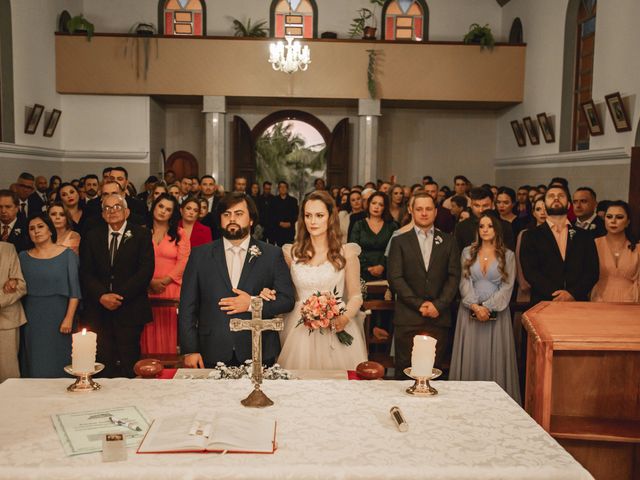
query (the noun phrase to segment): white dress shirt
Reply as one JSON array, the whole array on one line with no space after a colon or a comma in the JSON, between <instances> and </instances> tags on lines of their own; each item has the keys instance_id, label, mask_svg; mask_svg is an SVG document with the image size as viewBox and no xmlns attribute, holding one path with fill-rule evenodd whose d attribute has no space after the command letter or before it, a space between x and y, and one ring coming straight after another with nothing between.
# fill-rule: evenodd
<instances>
[{"instance_id":1,"label":"white dress shirt","mask_svg":"<svg viewBox=\"0 0 640 480\"><path fill-rule=\"evenodd\" d=\"M434 226L431 226L426 233L419 227L415 225L414 229L416 233L424 262L425 268L428 271L430 259L432 251L434 236Z\"/></svg>"},{"instance_id":2,"label":"white dress shirt","mask_svg":"<svg viewBox=\"0 0 640 480\"><path fill-rule=\"evenodd\" d=\"M234 269L234 245L227 239L223 237L223 241L226 263L228 271L229 277L231 279L232 287L237 289L238 284L249 246L251 238L249 234L244 241L238 246L239 250L239 272L234 272Z\"/></svg>"}]
</instances>

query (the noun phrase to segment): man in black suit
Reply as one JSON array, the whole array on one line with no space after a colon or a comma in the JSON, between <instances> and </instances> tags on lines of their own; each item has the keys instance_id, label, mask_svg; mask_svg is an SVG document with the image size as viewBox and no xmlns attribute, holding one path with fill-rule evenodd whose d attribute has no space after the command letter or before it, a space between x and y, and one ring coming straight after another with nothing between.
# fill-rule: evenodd
<instances>
[{"instance_id":1,"label":"man in black suit","mask_svg":"<svg viewBox=\"0 0 640 480\"><path fill-rule=\"evenodd\" d=\"M22 172L19 176L16 183L16 191L18 198L18 217L22 220L26 220L31 216L43 211L44 204L41 198L36 195L34 197L35 187L35 177L31 174L27 172Z\"/></svg>"},{"instance_id":2,"label":"man in black suit","mask_svg":"<svg viewBox=\"0 0 640 480\"><path fill-rule=\"evenodd\" d=\"M270 241L276 245L282 246L288 243L292 243L295 235L295 225L298 215L298 203L296 199L288 194L289 184L283 180L278 183L278 195L274 197L271 203L272 206L270 220L271 225L269 231Z\"/></svg>"},{"instance_id":3,"label":"man in black suit","mask_svg":"<svg viewBox=\"0 0 640 480\"><path fill-rule=\"evenodd\" d=\"M130 195L127 188L129 184L128 176L128 172L123 166L115 166L117 167L112 167L108 177L112 181L116 181L125 193L128 206L131 213L141 218L146 219L148 212L146 204L140 200Z\"/></svg>"},{"instance_id":4,"label":"man in black suit","mask_svg":"<svg viewBox=\"0 0 640 480\"><path fill-rule=\"evenodd\" d=\"M471 208L471 216L467 219L456 224L454 234L460 253L466 247L470 245L476 240L479 218L484 211L493 209L493 195L491 190L482 187L472 188L469 193ZM501 219L503 238L506 247L515 252L515 241L511 224Z\"/></svg>"},{"instance_id":5,"label":"man in black suit","mask_svg":"<svg viewBox=\"0 0 640 480\"><path fill-rule=\"evenodd\" d=\"M402 371L411 365L411 354L414 336L423 333L437 339L435 367L441 368L448 346L450 336L451 318L450 305L457 293L461 272L460 253L452 236L434 227L437 208L435 201L431 196L423 192L415 194L412 210L415 227L407 232L392 239L388 260L388 282L397 296L394 316L396 353L395 360L396 378L405 378Z\"/></svg>"},{"instance_id":6,"label":"man in black suit","mask_svg":"<svg viewBox=\"0 0 640 480\"><path fill-rule=\"evenodd\" d=\"M129 200L126 196L123 190L121 184L115 181L108 180L102 185L100 196L88 202L83 209L84 213L87 217L83 228L82 237L87 232L97 226L106 224L103 217L102 203L107 196L116 195L124 196L129 204ZM147 221L146 215L142 215L131 213L127 220L130 223L142 226L146 225Z\"/></svg>"},{"instance_id":7,"label":"man in black suit","mask_svg":"<svg viewBox=\"0 0 640 480\"><path fill-rule=\"evenodd\" d=\"M259 223L263 228L263 240L269 242L270 242L270 231L272 227L271 219L271 211L273 199L276 197L271 193L272 187L272 183L268 181L264 181L262 187L262 192L256 202L259 215Z\"/></svg>"},{"instance_id":8,"label":"man in black suit","mask_svg":"<svg viewBox=\"0 0 640 480\"><path fill-rule=\"evenodd\" d=\"M29 237L26 219L19 216L19 200L17 194L8 189L0 190L0 240L13 244L18 253L29 248L31 243Z\"/></svg>"},{"instance_id":9,"label":"man in black suit","mask_svg":"<svg viewBox=\"0 0 640 480\"><path fill-rule=\"evenodd\" d=\"M145 323L152 321L152 313L146 290L154 273L154 251L149 230L126 221L130 212L124 197L120 195L109 195L102 202L102 214L105 224L95 227L83 236L80 251L81 266L80 273L85 308L83 318L90 328L97 333L97 360L105 365L104 376L111 377L117 376L134 377L133 366L140 356L140 337Z\"/></svg>"},{"instance_id":10,"label":"man in black suit","mask_svg":"<svg viewBox=\"0 0 640 480\"><path fill-rule=\"evenodd\" d=\"M277 291L277 299L264 303L263 318L269 318L292 311L295 300L295 294L290 274L281 249L267 243L253 239L250 234L251 227L257 220L257 210L251 197L242 192L234 192L227 195L219 202L216 214L219 219L223 238L193 249L183 276L180 302L179 333L181 349L186 367L193 368L213 367L219 361L228 365L240 364L252 357L251 332L230 332L229 320L234 317L248 319L252 317L249 311L251 296L258 296L264 287ZM264 363L268 365L274 363L280 351L279 334L274 331L264 331L262 337Z\"/></svg>"},{"instance_id":11,"label":"man in black suit","mask_svg":"<svg viewBox=\"0 0 640 480\"><path fill-rule=\"evenodd\" d=\"M573 207L576 218L574 226L588 232L594 239L607 234L603 219L598 216L596 211L597 203L597 199L595 191L589 187L580 187L573 193Z\"/></svg>"},{"instance_id":12,"label":"man in black suit","mask_svg":"<svg viewBox=\"0 0 640 480\"><path fill-rule=\"evenodd\" d=\"M47 197L48 181L46 177L42 176L37 176L35 179L35 191L29 196L28 202L34 206L34 211L38 212L46 210L49 202Z\"/></svg>"},{"instance_id":13,"label":"man in black suit","mask_svg":"<svg viewBox=\"0 0 640 480\"><path fill-rule=\"evenodd\" d=\"M535 304L541 301L588 301L590 291L598 279L599 273L598 255L594 242L589 233L572 225L567 218L570 195L568 189L562 185L549 186L544 198L547 215L547 221L534 229L526 231L522 239L520 259L524 277L531 286L531 303Z\"/></svg>"}]
</instances>

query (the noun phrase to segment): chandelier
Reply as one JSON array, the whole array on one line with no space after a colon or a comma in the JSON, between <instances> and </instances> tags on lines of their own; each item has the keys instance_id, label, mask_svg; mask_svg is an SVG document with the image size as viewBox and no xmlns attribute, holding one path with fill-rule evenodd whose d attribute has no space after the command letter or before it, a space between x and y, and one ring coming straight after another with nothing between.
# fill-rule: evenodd
<instances>
[{"instance_id":1,"label":"chandelier","mask_svg":"<svg viewBox=\"0 0 640 480\"><path fill-rule=\"evenodd\" d=\"M294 41L294 37L288 36L284 36L287 42L287 46L281 41L270 44L270 50L269 63L271 63L274 70L289 73L293 73L299 70L306 71L310 62L310 50L308 46L302 46L298 40Z\"/></svg>"}]
</instances>

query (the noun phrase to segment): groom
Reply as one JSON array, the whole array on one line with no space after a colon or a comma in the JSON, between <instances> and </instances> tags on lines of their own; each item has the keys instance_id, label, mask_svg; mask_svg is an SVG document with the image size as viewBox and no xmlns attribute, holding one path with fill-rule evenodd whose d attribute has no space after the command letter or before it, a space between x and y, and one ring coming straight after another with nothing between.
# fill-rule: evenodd
<instances>
[{"instance_id":1,"label":"groom","mask_svg":"<svg viewBox=\"0 0 640 480\"><path fill-rule=\"evenodd\" d=\"M264 303L263 318L272 318L276 315L286 313L293 309L295 296L290 273L280 248L252 239L250 235L251 227L258 222L257 209L251 197L242 192L234 192L227 195L217 204L216 215L219 220L223 238L193 249L183 275L179 315L179 334L181 353L185 355L184 362L186 368L210 368L221 362L230 365L238 365L252 357L251 331L231 332L229 326L230 318L251 318L250 309L251 296L258 295L264 287L280 292L276 300ZM280 351L279 333L265 330L262 334L263 356L265 365L273 364Z\"/></svg>"}]
</instances>

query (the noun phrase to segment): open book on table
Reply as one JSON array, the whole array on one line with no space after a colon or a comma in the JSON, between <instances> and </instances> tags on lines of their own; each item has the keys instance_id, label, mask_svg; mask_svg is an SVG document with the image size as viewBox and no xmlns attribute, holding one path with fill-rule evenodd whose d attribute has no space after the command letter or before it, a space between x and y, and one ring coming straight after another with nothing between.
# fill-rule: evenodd
<instances>
[{"instance_id":1,"label":"open book on table","mask_svg":"<svg viewBox=\"0 0 640 480\"><path fill-rule=\"evenodd\" d=\"M137 453L179 453L196 452L205 453L209 452L248 453L273 453L276 449L276 422L273 418L256 416L235 412L216 415L214 418L205 418L197 414L182 415L158 418L154 420L138 449Z\"/></svg>"}]
</instances>

